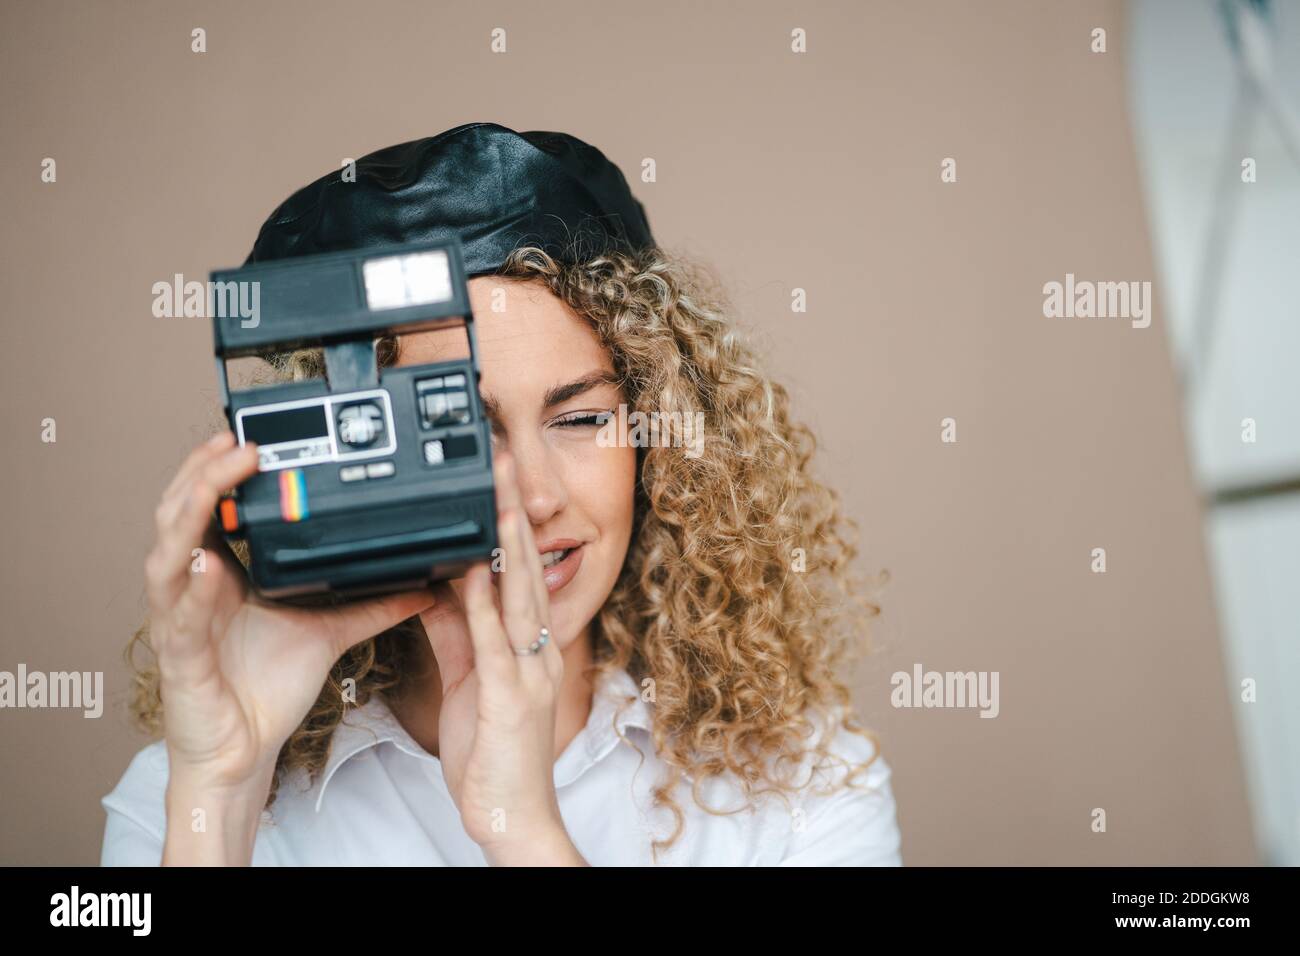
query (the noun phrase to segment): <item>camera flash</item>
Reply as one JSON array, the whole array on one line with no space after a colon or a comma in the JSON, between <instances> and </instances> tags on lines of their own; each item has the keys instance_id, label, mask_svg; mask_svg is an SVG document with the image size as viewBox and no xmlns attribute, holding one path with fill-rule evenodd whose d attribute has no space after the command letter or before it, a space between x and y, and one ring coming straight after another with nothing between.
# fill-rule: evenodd
<instances>
[{"instance_id":1,"label":"camera flash","mask_svg":"<svg viewBox=\"0 0 1300 956\"><path fill-rule=\"evenodd\" d=\"M367 261L363 264L363 274L368 308L374 311L385 310L445 301L451 298L451 278L447 255L442 250L408 255L384 257Z\"/></svg>"}]
</instances>

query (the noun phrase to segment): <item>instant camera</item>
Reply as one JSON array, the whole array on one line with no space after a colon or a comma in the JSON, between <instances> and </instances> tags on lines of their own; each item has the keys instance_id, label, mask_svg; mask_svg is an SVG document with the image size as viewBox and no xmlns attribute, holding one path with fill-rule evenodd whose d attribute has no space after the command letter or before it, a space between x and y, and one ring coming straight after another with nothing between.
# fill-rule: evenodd
<instances>
[{"instance_id":1,"label":"instant camera","mask_svg":"<svg viewBox=\"0 0 1300 956\"><path fill-rule=\"evenodd\" d=\"M477 346L460 245L454 242L414 243L292 258L213 272L210 286L218 379L224 410L240 444L257 444L260 470L218 503L217 519L225 536L247 540L251 581L265 597L311 604L311 594L350 598L414 588L461 575L471 563L490 557L497 545L490 434L480 399ZM226 360L305 347L323 347L325 378L231 391ZM470 358L417 366L379 369L375 344L378 336L463 325ZM221 306L234 291L256 289L254 316Z\"/></svg>"}]
</instances>

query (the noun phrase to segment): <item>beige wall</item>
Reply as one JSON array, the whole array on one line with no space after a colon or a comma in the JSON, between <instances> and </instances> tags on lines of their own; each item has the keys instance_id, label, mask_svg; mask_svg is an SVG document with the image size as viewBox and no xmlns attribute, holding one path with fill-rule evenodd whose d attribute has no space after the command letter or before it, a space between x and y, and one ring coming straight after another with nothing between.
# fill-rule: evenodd
<instances>
[{"instance_id":1,"label":"beige wall","mask_svg":"<svg viewBox=\"0 0 1300 956\"><path fill-rule=\"evenodd\" d=\"M1118 3L561 3L182 3L170 2L6 4L0 16L4 312L0 369L10 453L0 479L6 514L1 669L105 670L111 700L99 721L68 711L0 711L0 861L11 863L95 863L103 824L99 803L143 741L126 729L121 648L143 614L141 563L150 543L153 500L184 451L206 430L215 396L206 321L151 317L151 283L241 262L263 217L294 188L363 152L474 120L570 132L598 145L627 171L661 242L712 261L824 442L823 464L862 526L867 565L891 570L877 656L863 667L856 700L887 742L909 863L1251 863L1254 857L1205 560L1161 315L1143 331L1123 321L1044 319L1041 286L1066 274L1109 280L1155 279L1125 106L1122 15ZM1001 715L891 709L888 674L918 662L928 669L1000 671ZM1110 53L1088 52L1091 27L1109 28ZM489 30L507 28L508 54L489 53ZM807 29L809 53L789 53L789 30ZM957 158L958 183L939 183L939 160ZM808 314L790 313L790 288L807 289ZM1109 572L1089 572L1091 548L1107 548ZM192 27L207 28L208 53L189 52ZM1107 809L1108 833L1089 832L1091 808ZM939 421L957 419L958 443L940 443ZM45 156L57 159L58 184L38 181ZM57 444L39 442L39 422L57 419ZM645 156L657 160L658 183L638 182Z\"/></svg>"}]
</instances>

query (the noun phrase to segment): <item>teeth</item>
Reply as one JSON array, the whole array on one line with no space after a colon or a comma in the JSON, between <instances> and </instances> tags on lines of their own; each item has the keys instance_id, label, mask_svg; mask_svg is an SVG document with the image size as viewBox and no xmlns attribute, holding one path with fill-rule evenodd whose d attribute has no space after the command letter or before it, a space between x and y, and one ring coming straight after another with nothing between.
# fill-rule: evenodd
<instances>
[{"instance_id":1,"label":"teeth","mask_svg":"<svg viewBox=\"0 0 1300 956\"><path fill-rule=\"evenodd\" d=\"M558 550L544 553L540 555L543 568L549 567L561 561L569 552L569 550Z\"/></svg>"}]
</instances>

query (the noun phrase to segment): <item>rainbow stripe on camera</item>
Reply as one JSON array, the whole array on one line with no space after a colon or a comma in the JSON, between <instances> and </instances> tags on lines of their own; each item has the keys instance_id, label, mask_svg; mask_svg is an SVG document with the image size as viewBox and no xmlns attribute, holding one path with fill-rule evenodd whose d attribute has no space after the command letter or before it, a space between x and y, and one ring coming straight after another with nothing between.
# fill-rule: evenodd
<instances>
[{"instance_id":1,"label":"rainbow stripe on camera","mask_svg":"<svg viewBox=\"0 0 1300 956\"><path fill-rule=\"evenodd\" d=\"M281 515L284 521L289 522L301 521L309 516L308 500L304 474L302 469L289 469L279 472L280 503Z\"/></svg>"}]
</instances>

